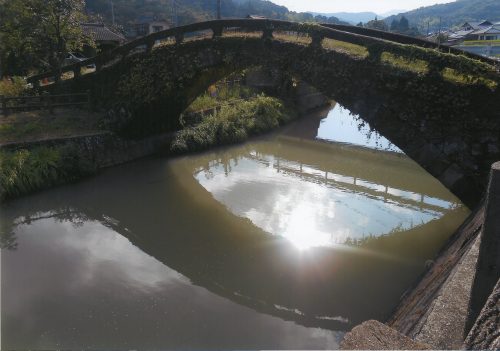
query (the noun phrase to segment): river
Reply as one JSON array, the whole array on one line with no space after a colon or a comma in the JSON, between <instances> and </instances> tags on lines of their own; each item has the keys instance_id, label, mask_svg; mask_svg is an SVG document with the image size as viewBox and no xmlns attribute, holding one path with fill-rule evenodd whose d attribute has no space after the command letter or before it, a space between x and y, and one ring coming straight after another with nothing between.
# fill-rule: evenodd
<instances>
[{"instance_id":1,"label":"river","mask_svg":"<svg viewBox=\"0 0 500 351\"><path fill-rule=\"evenodd\" d=\"M336 349L346 330L367 319L385 320L396 306L401 296L415 281L456 228L463 222L470 211L435 179L357 117L337 104L328 111L321 111L269 135L239 145L176 158L150 158L106 170L97 176L79 183L45 191L10 202L0 208L2 241L1 262L1 349L131 349L136 348L229 349Z\"/></svg>"}]
</instances>

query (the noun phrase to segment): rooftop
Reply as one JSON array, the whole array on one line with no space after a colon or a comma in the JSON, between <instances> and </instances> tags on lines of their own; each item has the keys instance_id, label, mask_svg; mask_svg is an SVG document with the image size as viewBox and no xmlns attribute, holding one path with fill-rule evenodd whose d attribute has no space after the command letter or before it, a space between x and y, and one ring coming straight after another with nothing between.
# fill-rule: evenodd
<instances>
[{"instance_id":1,"label":"rooftop","mask_svg":"<svg viewBox=\"0 0 500 351\"><path fill-rule=\"evenodd\" d=\"M122 42L126 40L123 36L112 31L102 23L82 23L81 26L84 33L85 34L92 37L95 41L113 41Z\"/></svg>"}]
</instances>

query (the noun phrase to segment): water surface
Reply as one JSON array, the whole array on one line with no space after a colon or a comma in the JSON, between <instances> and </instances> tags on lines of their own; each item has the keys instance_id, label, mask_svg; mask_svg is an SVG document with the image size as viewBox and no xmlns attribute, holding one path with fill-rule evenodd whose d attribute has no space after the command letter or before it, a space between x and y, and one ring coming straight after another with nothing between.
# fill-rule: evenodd
<instances>
[{"instance_id":1,"label":"water surface","mask_svg":"<svg viewBox=\"0 0 500 351\"><path fill-rule=\"evenodd\" d=\"M4 248L1 255L1 311L2 349L103 348L140 348L335 349L345 331L361 321L372 318L382 320L389 315L403 293L413 282L468 213L467 208L437 181L381 136L377 135L375 144L358 119L336 105L330 113L313 115L270 136L241 145L174 159L150 159L107 170L98 176L80 183L43 192L3 205L0 216Z\"/></svg>"}]
</instances>

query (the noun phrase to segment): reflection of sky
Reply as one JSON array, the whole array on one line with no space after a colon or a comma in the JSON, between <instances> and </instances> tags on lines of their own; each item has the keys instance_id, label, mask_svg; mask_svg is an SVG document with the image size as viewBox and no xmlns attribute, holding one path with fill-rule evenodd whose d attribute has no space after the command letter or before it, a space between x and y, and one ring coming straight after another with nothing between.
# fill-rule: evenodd
<instances>
[{"instance_id":1,"label":"reflection of sky","mask_svg":"<svg viewBox=\"0 0 500 351\"><path fill-rule=\"evenodd\" d=\"M370 126L356 115L352 115L350 111L344 108L337 103L329 113L327 117L321 121L317 137L319 139L356 145L377 149L398 152L402 152L398 147L394 145L388 140L374 131L370 131ZM360 124L365 123L364 126Z\"/></svg>"},{"instance_id":2,"label":"reflection of sky","mask_svg":"<svg viewBox=\"0 0 500 351\"><path fill-rule=\"evenodd\" d=\"M2 349L163 349L268 348L272 349L297 348L333 349L338 347L339 333L315 328L308 328L249 309L193 284L186 278L140 250L124 237L98 222L85 221L76 227L72 223L47 218L28 225L19 225L16 229L19 245L18 251L2 251Z\"/></svg>"},{"instance_id":3,"label":"reflection of sky","mask_svg":"<svg viewBox=\"0 0 500 351\"><path fill-rule=\"evenodd\" d=\"M386 187L357 179L356 193L352 191L354 178L325 173L311 166L303 166L300 173L300 165L280 160L278 170L278 160L273 155L259 156L264 162L260 162L253 157L244 157L237 162L231 161L231 172L225 174L223 165L213 164L209 174L202 172L196 174L197 179L203 187L213 194L216 199L227 206L233 213L247 218L267 232L287 238L299 248L305 248L317 246L331 246L342 243L348 239L361 239L367 236L380 236L395 230L408 229L440 217L451 204L442 200L442 208L424 206L420 208L420 195L409 192L401 192L400 197L384 197Z\"/></svg>"}]
</instances>

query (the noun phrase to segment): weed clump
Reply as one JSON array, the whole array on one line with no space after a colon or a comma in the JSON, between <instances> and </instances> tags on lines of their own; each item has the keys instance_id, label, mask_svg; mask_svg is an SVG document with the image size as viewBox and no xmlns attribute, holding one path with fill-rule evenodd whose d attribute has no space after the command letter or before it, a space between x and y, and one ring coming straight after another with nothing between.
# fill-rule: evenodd
<instances>
[{"instance_id":1,"label":"weed clump","mask_svg":"<svg viewBox=\"0 0 500 351\"><path fill-rule=\"evenodd\" d=\"M200 123L194 126L186 128L178 133L171 147L172 151L178 153L197 151L204 150L210 147L236 143L244 141L253 135L261 134L276 128L294 118L294 114L287 112L283 104L279 99L262 95L259 95L247 101L242 101L234 105L223 105L219 111L212 114L203 119Z\"/></svg>"},{"instance_id":2,"label":"weed clump","mask_svg":"<svg viewBox=\"0 0 500 351\"><path fill-rule=\"evenodd\" d=\"M57 148L44 147L40 147L29 150L24 149L13 151L0 151L0 201L10 199L39 190L51 187L56 185L74 181L84 176L94 173L98 169L92 161L82 157L75 147L66 146Z\"/></svg>"}]
</instances>

